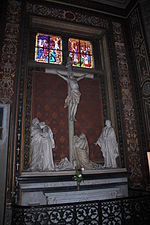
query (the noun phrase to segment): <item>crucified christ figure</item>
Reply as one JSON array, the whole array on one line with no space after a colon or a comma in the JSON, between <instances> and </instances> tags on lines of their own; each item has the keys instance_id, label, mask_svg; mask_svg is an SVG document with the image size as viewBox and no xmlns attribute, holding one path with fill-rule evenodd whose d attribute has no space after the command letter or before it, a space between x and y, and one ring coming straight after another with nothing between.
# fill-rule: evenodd
<instances>
[{"instance_id":1,"label":"crucified christ figure","mask_svg":"<svg viewBox=\"0 0 150 225\"><path fill-rule=\"evenodd\" d=\"M79 88L78 81L84 78L87 75L83 75L79 77L77 77L73 76L72 69L72 62L70 57L68 57L68 59L66 67L68 71L68 74L66 75L61 74L58 72L57 71L58 76L59 76L63 79L68 83L68 96L66 97L64 106L65 108L68 107L69 115L69 120L73 121L77 120L75 118L77 110L78 105L80 101L80 98L81 94L79 90Z\"/></svg>"}]
</instances>

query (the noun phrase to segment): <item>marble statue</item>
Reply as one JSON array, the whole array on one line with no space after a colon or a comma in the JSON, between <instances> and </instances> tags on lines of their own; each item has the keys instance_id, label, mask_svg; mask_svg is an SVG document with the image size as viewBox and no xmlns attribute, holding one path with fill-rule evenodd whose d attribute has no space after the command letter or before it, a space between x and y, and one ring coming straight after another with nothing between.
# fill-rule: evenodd
<instances>
[{"instance_id":1,"label":"marble statue","mask_svg":"<svg viewBox=\"0 0 150 225\"><path fill-rule=\"evenodd\" d=\"M29 169L31 171L53 171L54 169L53 155L52 151L54 147L55 149L55 144L52 131L50 127L45 124L45 122L40 122L37 117L32 120L31 131L31 163Z\"/></svg>"},{"instance_id":2,"label":"marble statue","mask_svg":"<svg viewBox=\"0 0 150 225\"><path fill-rule=\"evenodd\" d=\"M70 57L68 57L68 59L66 67L68 71L68 72L67 76L59 73L60 72L57 72L58 76L59 76L63 79L68 83L68 96L66 97L64 106L65 108L68 107L69 111L69 118L71 121L75 121L76 120L75 118L77 110L78 105L80 101L80 98L81 94L79 90L79 88L78 81L84 78L87 75L83 75L77 78L78 77L73 76L72 69L72 62Z\"/></svg>"},{"instance_id":3,"label":"marble statue","mask_svg":"<svg viewBox=\"0 0 150 225\"><path fill-rule=\"evenodd\" d=\"M74 138L74 149L73 156L74 166L79 166L83 168L88 170L93 169L97 169L102 168L102 165L92 162L89 158L89 148L87 139L85 134L81 133L83 134L78 135L80 136L75 135Z\"/></svg>"},{"instance_id":4,"label":"marble statue","mask_svg":"<svg viewBox=\"0 0 150 225\"><path fill-rule=\"evenodd\" d=\"M73 170L73 166L71 162L69 161L67 157L66 157L62 159L61 160L58 164L55 165L55 169L56 171L63 170Z\"/></svg>"},{"instance_id":5,"label":"marble statue","mask_svg":"<svg viewBox=\"0 0 150 225\"><path fill-rule=\"evenodd\" d=\"M116 137L114 129L111 126L111 122L110 120L106 120L105 125L106 125L102 130L102 132L100 136L95 144L100 146L103 154L104 160L104 167L109 168L116 168L117 166L116 159L118 156L119 155L118 150L118 144L116 140Z\"/></svg>"}]
</instances>

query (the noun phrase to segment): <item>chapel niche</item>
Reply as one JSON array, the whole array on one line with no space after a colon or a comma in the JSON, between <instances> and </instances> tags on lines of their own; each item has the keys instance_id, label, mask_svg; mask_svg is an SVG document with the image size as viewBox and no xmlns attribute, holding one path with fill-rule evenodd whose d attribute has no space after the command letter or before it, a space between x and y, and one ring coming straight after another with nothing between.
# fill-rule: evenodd
<instances>
[{"instance_id":1,"label":"chapel niche","mask_svg":"<svg viewBox=\"0 0 150 225\"><path fill-rule=\"evenodd\" d=\"M94 143L100 135L106 119L110 119L117 135L116 114L111 70L109 56L106 33L104 29L97 28L79 25L70 23L44 19L37 17L31 17L30 28L30 34L28 40L28 60L26 77L25 78L26 82L24 93L24 114L23 133L24 139L22 155L22 170L25 171L28 169L31 158L30 131L31 122L33 118L37 117L51 127L55 138L56 146L53 152L54 162L58 164L60 160L65 157L69 158L69 143L68 139L69 135L68 122L68 114L67 109L64 109L64 103L67 93L67 85L61 78L57 76L57 70L66 74L66 66L68 50L68 44L70 39L79 40L87 40L92 43L93 51L91 54L92 62L90 68L78 66L79 67L73 67L73 73L79 76L84 73L87 73L87 78L80 81L79 85L81 94L81 100L78 107L77 118L74 129L76 134L85 133L88 140L90 151L90 159L97 163L103 163L103 157L99 147L94 145ZM42 34L49 34L48 38L59 36L61 39L61 52L59 54L62 59L61 63L44 63L38 62L34 49L37 47L36 36L37 33ZM118 166L120 164L118 160Z\"/></svg>"}]
</instances>

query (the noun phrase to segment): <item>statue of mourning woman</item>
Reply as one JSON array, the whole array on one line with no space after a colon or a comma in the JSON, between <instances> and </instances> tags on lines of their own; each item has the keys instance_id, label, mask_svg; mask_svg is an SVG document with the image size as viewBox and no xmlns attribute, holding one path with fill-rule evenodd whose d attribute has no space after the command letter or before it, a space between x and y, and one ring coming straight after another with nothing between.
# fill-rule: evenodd
<instances>
[{"instance_id":1,"label":"statue of mourning woman","mask_svg":"<svg viewBox=\"0 0 150 225\"><path fill-rule=\"evenodd\" d=\"M45 122L40 122L38 118L34 118L32 121L31 130L31 161L29 169L29 171L42 171L40 172L48 171L52 171L54 170L54 166L53 155L52 151L55 147L55 144L52 131L50 127L45 124Z\"/></svg>"},{"instance_id":2,"label":"statue of mourning woman","mask_svg":"<svg viewBox=\"0 0 150 225\"><path fill-rule=\"evenodd\" d=\"M79 136L75 135L74 138L74 147L73 158L74 166L78 166L82 167L87 170L96 169L102 168L102 165L91 161L89 158L89 148L87 139L85 134L83 133L82 132Z\"/></svg>"},{"instance_id":3,"label":"statue of mourning woman","mask_svg":"<svg viewBox=\"0 0 150 225\"><path fill-rule=\"evenodd\" d=\"M102 132L100 136L95 144L100 146L103 154L104 160L104 167L109 168L116 168L117 166L116 158L119 156L118 148L118 144L116 138L115 132L112 126L111 127L111 122L110 120L106 120L105 125L106 125L102 130Z\"/></svg>"}]
</instances>

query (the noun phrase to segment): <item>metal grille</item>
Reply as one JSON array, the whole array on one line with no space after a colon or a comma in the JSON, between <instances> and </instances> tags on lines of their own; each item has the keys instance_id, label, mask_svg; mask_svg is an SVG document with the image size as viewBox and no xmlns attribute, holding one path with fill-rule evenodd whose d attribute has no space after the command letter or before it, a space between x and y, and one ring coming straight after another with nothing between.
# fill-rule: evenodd
<instances>
[{"instance_id":1,"label":"metal grille","mask_svg":"<svg viewBox=\"0 0 150 225\"><path fill-rule=\"evenodd\" d=\"M145 225L150 224L150 196L142 196L144 197L127 198L90 202L75 203L71 204L67 204L40 206L27 206L29 207L15 205L13 208L12 225L72 225L122 225Z\"/></svg>"}]
</instances>

